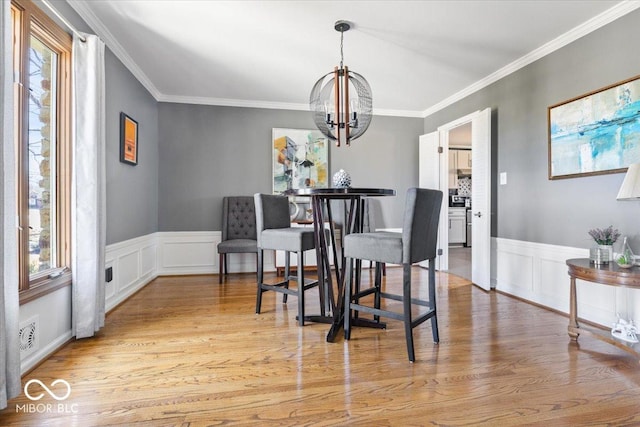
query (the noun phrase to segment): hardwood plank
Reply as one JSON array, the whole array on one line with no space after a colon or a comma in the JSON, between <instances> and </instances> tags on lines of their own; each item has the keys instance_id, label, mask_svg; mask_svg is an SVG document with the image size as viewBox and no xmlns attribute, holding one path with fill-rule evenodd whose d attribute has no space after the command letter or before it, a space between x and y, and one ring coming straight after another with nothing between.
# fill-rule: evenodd
<instances>
[{"instance_id":1,"label":"hardwood plank","mask_svg":"<svg viewBox=\"0 0 640 427\"><path fill-rule=\"evenodd\" d=\"M71 342L22 379L24 384L32 378L48 384L59 378L67 380L73 389L61 412L55 400L47 395L38 403L52 405L52 411L39 413L23 409L31 402L24 394L10 401L8 408L0 412L0 425L102 426L121 425L152 426L259 425L487 425L639 425L640 372L637 360L622 350L602 342L581 337L578 344L569 341L566 317L499 293L487 293L456 276L438 273L438 303L441 343L433 345L429 321L415 330L417 363L408 363L402 324L389 320L387 330L353 328L351 341L325 342L328 325L311 323L301 329L296 323L296 298L282 305L281 295L271 292L264 295L263 314L255 315L255 276L251 274L229 274L224 284L218 284L217 276L171 277L158 278L107 316L105 328L94 338ZM389 267L385 278L387 290L396 291L401 287L401 269ZM414 268L415 293L425 293L427 271ZM317 291L308 292L307 311L318 311ZM373 277L365 271L365 282Z\"/></svg>"}]
</instances>

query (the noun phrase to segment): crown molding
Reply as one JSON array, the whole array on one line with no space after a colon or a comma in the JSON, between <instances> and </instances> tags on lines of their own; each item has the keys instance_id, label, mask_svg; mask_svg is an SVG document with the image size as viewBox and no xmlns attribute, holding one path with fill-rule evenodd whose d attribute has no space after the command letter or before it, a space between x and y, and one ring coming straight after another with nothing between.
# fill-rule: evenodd
<instances>
[{"instance_id":1,"label":"crown molding","mask_svg":"<svg viewBox=\"0 0 640 427\"><path fill-rule=\"evenodd\" d=\"M545 56L558 50L563 47L600 28L637 9L640 8L640 1L634 0L625 0L591 19L575 27L562 35L527 54L484 78L423 111L421 117L425 118L435 113L509 75Z\"/></svg>"},{"instance_id":2,"label":"crown molding","mask_svg":"<svg viewBox=\"0 0 640 427\"><path fill-rule=\"evenodd\" d=\"M387 116L425 118L455 103L549 54L639 8L640 0L624 0L597 16L575 27L571 30L469 86L422 111L382 109L374 109L374 115ZM97 34L117 57L133 74L158 102L181 103L238 107L309 111L309 106L305 104L217 98L179 96L168 95L161 93L100 20L91 10L83 0L67 0L68 3Z\"/></svg>"},{"instance_id":3,"label":"crown molding","mask_svg":"<svg viewBox=\"0 0 640 427\"><path fill-rule=\"evenodd\" d=\"M379 109L373 108L373 115L382 116L402 117L413 118L424 118L421 111L405 110L383 109Z\"/></svg>"},{"instance_id":4,"label":"crown molding","mask_svg":"<svg viewBox=\"0 0 640 427\"><path fill-rule=\"evenodd\" d=\"M263 101L222 98L187 96L167 95L161 94L158 99L159 102L191 104L204 105L238 107L272 109L295 110L309 110L308 104L290 103Z\"/></svg>"},{"instance_id":5,"label":"crown molding","mask_svg":"<svg viewBox=\"0 0 640 427\"><path fill-rule=\"evenodd\" d=\"M203 105L286 110L303 111L309 111L309 105L305 104L235 99L208 97L186 96L169 95L161 93L116 39L104 24L92 11L84 0L67 0L68 3L105 43L116 56L131 72L150 93L157 102L177 103ZM422 118L422 111L379 109L374 109L373 114L381 116L411 117Z\"/></svg>"},{"instance_id":6,"label":"crown molding","mask_svg":"<svg viewBox=\"0 0 640 427\"><path fill-rule=\"evenodd\" d=\"M156 100L162 95L152 82L129 55L103 23L91 10L87 5L88 2L81 0L67 0L67 2L80 16L97 34L105 43L116 56L131 72Z\"/></svg>"},{"instance_id":7,"label":"crown molding","mask_svg":"<svg viewBox=\"0 0 640 427\"><path fill-rule=\"evenodd\" d=\"M158 102L176 103L202 105L253 108L302 111L310 111L308 104L274 102L250 100L243 100L223 98L198 97L194 96L180 96L159 94L161 95L157 98ZM403 117L422 118L422 111L382 109L374 109L372 114L380 116L390 116Z\"/></svg>"}]
</instances>

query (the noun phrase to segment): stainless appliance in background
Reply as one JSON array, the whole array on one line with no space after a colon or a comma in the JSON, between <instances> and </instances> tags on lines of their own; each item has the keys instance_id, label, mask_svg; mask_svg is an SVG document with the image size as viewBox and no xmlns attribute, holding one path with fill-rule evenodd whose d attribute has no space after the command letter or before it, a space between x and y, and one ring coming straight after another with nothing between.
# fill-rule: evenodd
<instances>
[{"instance_id":1,"label":"stainless appliance in background","mask_svg":"<svg viewBox=\"0 0 640 427\"><path fill-rule=\"evenodd\" d=\"M468 196L463 196L455 194L451 194L450 197L449 203L449 207L465 207L468 199L469 199Z\"/></svg>"}]
</instances>

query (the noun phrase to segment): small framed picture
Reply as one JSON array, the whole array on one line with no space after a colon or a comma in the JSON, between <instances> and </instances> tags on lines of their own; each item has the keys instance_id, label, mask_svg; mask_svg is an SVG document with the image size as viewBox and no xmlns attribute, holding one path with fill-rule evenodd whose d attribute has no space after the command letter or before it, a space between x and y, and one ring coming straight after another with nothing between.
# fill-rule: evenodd
<instances>
[{"instance_id":1,"label":"small framed picture","mask_svg":"<svg viewBox=\"0 0 640 427\"><path fill-rule=\"evenodd\" d=\"M133 119L123 112L120 112L120 162L127 163L133 165L138 165L138 122Z\"/></svg>"}]
</instances>

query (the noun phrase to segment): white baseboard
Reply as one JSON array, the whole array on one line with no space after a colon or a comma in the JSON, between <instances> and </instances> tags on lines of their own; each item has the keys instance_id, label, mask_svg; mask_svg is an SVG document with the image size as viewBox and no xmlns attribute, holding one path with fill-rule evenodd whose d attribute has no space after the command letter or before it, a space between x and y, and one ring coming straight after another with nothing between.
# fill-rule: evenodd
<instances>
[{"instance_id":1,"label":"white baseboard","mask_svg":"<svg viewBox=\"0 0 640 427\"><path fill-rule=\"evenodd\" d=\"M569 278L566 260L572 258L588 258L589 254L588 249L559 246L499 238L494 238L494 264L492 281L498 290L565 313L569 313ZM635 290L592 283L577 280L578 313L580 317L609 328L616 320L617 312L626 319L633 318L637 323L640 313L640 297Z\"/></svg>"}]
</instances>

